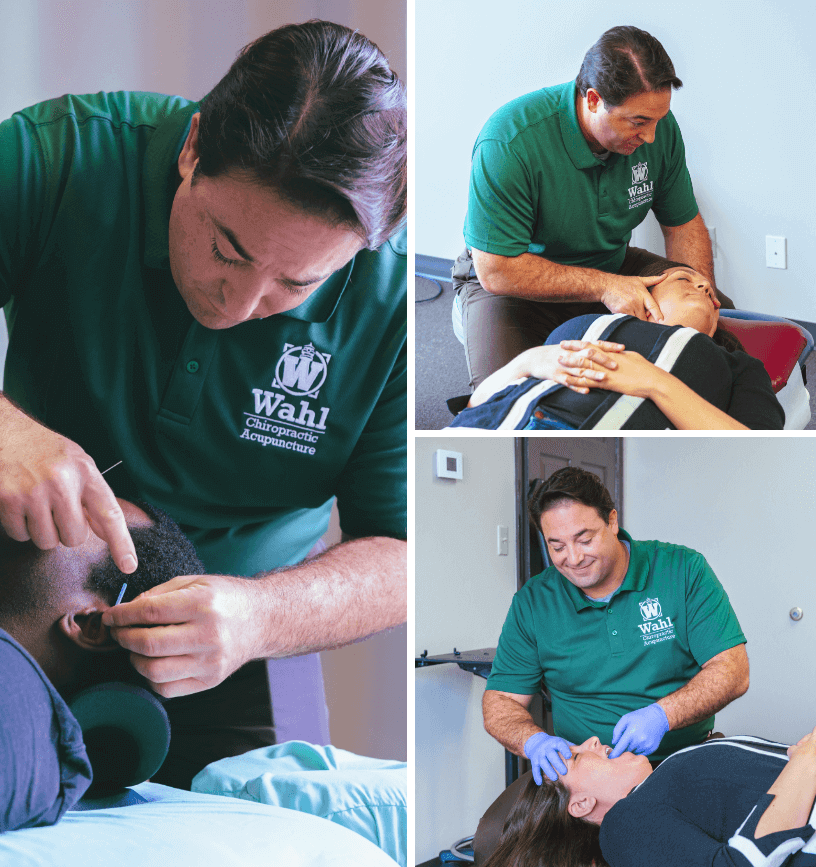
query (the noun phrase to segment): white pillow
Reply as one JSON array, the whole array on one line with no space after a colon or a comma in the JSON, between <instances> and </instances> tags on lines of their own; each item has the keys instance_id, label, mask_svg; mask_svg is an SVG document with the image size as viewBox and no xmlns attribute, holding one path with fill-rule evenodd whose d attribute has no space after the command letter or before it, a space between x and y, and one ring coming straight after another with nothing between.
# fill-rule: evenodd
<instances>
[{"instance_id":1,"label":"white pillow","mask_svg":"<svg viewBox=\"0 0 816 867\"><path fill-rule=\"evenodd\" d=\"M394 862L375 845L340 825L303 813L232 798L186 792L148 783L133 788L151 800L140 805L69 813L55 826L14 831L0 835L0 865L11 867L197 867L214 864L220 867L341 867L394 867Z\"/></svg>"}]
</instances>

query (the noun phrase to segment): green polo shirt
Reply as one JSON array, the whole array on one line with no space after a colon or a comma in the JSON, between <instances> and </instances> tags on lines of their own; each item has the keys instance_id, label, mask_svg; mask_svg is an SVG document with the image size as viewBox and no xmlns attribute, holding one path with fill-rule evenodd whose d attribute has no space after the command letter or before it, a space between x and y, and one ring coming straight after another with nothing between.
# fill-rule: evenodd
<instances>
[{"instance_id":1,"label":"green polo shirt","mask_svg":"<svg viewBox=\"0 0 816 867\"><path fill-rule=\"evenodd\" d=\"M552 566L532 579L515 595L500 638L487 688L522 695L537 694L542 677L551 696L555 734L578 744L595 735L609 745L616 722L626 713L644 707L682 687L715 655L746 641L725 591L702 555L686 547L654 541L635 541L622 529L618 537L631 543L629 566L623 583L607 604L589 599ZM652 759L661 759L683 747L701 741L714 724L713 716L694 725L667 733Z\"/></svg>"},{"instance_id":2,"label":"green polo shirt","mask_svg":"<svg viewBox=\"0 0 816 867\"><path fill-rule=\"evenodd\" d=\"M301 560L326 529L333 498L337 497L342 530L353 536L383 535L404 538L406 521L406 246L403 232L375 252L362 251L295 310L221 331L205 329L191 317L172 279L168 257L168 219L179 177L176 162L197 105L179 97L130 92L64 97L27 108L0 125L0 306L4 306L11 336L5 373L5 391L40 421L80 444L103 470L121 459L124 464L106 476L118 496L146 499L169 512L195 542L209 571L248 575Z\"/></svg>"},{"instance_id":3,"label":"green polo shirt","mask_svg":"<svg viewBox=\"0 0 816 867\"><path fill-rule=\"evenodd\" d=\"M686 165L682 135L671 112L657 124L655 142L639 146L632 155L611 154L605 161L594 156L580 129L576 109L575 81L533 92L509 102L492 115L478 137L473 151L468 208L464 232L468 247L513 258L528 251L564 265L589 267L617 273L633 230L652 208L660 224L667 226L683 225L699 213Z\"/></svg>"}]
</instances>

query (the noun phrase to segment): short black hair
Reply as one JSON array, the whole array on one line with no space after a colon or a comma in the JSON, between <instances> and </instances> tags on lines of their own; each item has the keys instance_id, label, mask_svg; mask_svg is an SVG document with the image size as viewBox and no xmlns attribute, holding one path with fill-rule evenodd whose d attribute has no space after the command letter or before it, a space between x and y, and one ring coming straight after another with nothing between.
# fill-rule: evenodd
<instances>
[{"instance_id":1,"label":"short black hair","mask_svg":"<svg viewBox=\"0 0 816 867\"><path fill-rule=\"evenodd\" d=\"M589 88L597 90L606 105L610 107L618 106L633 96L643 92L661 91L670 88L679 89L683 82L676 76L673 64L661 43L649 33L634 26L619 26L608 29L586 53L575 84L583 97Z\"/></svg>"},{"instance_id":2,"label":"short black hair","mask_svg":"<svg viewBox=\"0 0 816 867\"><path fill-rule=\"evenodd\" d=\"M611 514L615 507L610 494L597 475L578 467L564 467L554 473L535 487L528 500L528 510L530 518L536 529L540 528L541 515L563 501L574 501L593 508L607 525Z\"/></svg>"},{"instance_id":3,"label":"short black hair","mask_svg":"<svg viewBox=\"0 0 816 867\"><path fill-rule=\"evenodd\" d=\"M205 569L192 544L179 527L165 512L145 502L135 502L137 506L147 513L153 523L149 526L129 528L138 559L138 569L133 573L126 575L119 570L109 552L102 561L92 567L84 585L87 590L96 593L111 605L115 602L123 584L128 583L122 602L132 601L136 596L177 576L203 574Z\"/></svg>"},{"instance_id":4,"label":"short black hair","mask_svg":"<svg viewBox=\"0 0 816 867\"><path fill-rule=\"evenodd\" d=\"M314 20L275 29L244 48L225 76L202 101L199 122L199 159L193 176L217 177L232 170L271 188L298 207L350 226L372 250L388 239L404 222L407 205L407 133L405 88L378 47L357 31L330 22Z\"/></svg>"}]
</instances>

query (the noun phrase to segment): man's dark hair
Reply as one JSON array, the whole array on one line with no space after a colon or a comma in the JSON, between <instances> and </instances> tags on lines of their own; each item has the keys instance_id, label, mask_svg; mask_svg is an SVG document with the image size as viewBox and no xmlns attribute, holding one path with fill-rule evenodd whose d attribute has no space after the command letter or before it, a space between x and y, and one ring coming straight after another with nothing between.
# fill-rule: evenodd
<instances>
[{"instance_id":1,"label":"man's dark hair","mask_svg":"<svg viewBox=\"0 0 816 867\"><path fill-rule=\"evenodd\" d=\"M178 576L203 574L205 570L192 544L172 519L160 509L143 502L137 502L138 507L145 511L154 523L150 526L128 528L135 546L139 565L135 572L127 575L120 572L109 552L102 561L92 567L85 583L85 589L96 593L112 605L116 600L123 584L128 583L122 602L127 602L149 589L164 583Z\"/></svg>"},{"instance_id":2,"label":"man's dark hair","mask_svg":"<svg viewBox=\"0 0 816 867\"><path fill-rule=\"evenodd\" d=\"M547 479L541 482L533 491L528 500L528 510L530 518L536 529L540 528L541 517L543 513L564 501L573 501L594 508L603 521L608 524L610 515L615 507L610 494L597 475L577 467L565 467L555 472Z\"/></svg>"},{"instance_id":3,"label":"man's dark hair","mask_svg":"<svg viewBox=\"0 0 816 867\"><path fill-rule=\"evenodd\" d=\"M669 269L678 267L695 269L685 263L662 259L657 259L648 263L641 268L638 275L642 277L659 276ZM717 345L730 352L737 350L746 351L738 337L730 331L718 324L717 328L712 338Z\"/></svg>"},{"instance_id":4,"label":"man's dark hair","mask_svg":"<svg viewBox=\"0 0 816 867\"><path fill-rule=\"evenodd\" d=\"M203 100L199 114L199 159L194 176L218 177L231 170L270 187L296 206L351 226L372 250L380 245L404 222L406 211L407 169L406 95L404 87L377 46L357 32L335 23L313 20L306 23L277 28L244 48L226 75Z\"/></svg>"},{"instance_id":5,"label":"man's dark hair","mask_svg":"<svg viewBox=\"0 0 816 867\"><path fill-rule=\"evenodd\" d=\"M676 75L672 61L659 41L647 32L632 26L618 26L606 31L586 53L576 80L578 90L584 97L590 87L596 89L606 105L610 107L618 106L631 97L640 93L682 87L682 82Z\"/></svg>"}]
</instances>

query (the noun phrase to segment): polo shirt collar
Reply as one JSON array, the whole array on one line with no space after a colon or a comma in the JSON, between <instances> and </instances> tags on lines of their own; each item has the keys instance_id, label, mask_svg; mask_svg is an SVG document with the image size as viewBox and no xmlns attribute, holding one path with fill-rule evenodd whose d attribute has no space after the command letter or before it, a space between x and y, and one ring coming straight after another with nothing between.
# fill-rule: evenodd
<instances>
[{"instance_id":1,"label":"polo shirt collar","mask_svg":"<svg viewBox=\"0 0 816 867\"><path fill-rule=\"evenodd\" d=\"M633 541L630 535L620 527L618 534L619 540L628 542L630 547L628 568L623 581L616 593L620 593L628 591L641 591L645 588L649 572L649 561L647 556L641 551L638 543ZM559 572L558 574L564 588L575 606L576 612L588 608L604 607L606 603L600 606L587 599L582 591L569 581Z\"/></svg>"},{"instance_id":2,"label":"polo shirt collar","mask_svg":"<svg viewBox=\"0 0 816 867\"><path fill-rule=\"evenodd\" d=\"M150 268L169 271L169 221L172 204L179 181L177 161L189 131L192 117L200 108L200 102L192 102L168 117L156 128L145 152L142 174L142 185L145 214L145 243L144 264ZM350 279L355 262L353 258L349 263L330 276L324 284L296 308L276 315L312 323L326 322L335 310Z\"/></svg>"},{"instance_id":3,"label":"polo shirt collar","mask_svg":"<svg viewBox=\"0 0 816 867\"><path fill-rule=\"evenodd\" d=\"M578 121L576 103L577 86L574 80L570 85L565 87L563 91L559 108L559 118L561 131L565 148L574 166L578 169L587 169L605 165L604 161L597 158L590 148L582 132ZM614 159L615 155L611 154L608 161Z\"/></svg>"}]
</instances>

